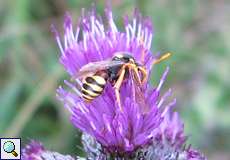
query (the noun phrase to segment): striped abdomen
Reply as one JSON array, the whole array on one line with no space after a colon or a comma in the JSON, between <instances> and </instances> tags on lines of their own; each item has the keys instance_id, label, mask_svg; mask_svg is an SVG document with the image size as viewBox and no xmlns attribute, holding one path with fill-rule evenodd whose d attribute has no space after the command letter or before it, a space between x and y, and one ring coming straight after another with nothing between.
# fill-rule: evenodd
<instances>
[{"instance_id":1,"label":"striped abdomen","mask_svg":"<svg viewBox=\"0 0 230 160\"><path fill-rule=\"evenodd\" d=\"M94 74L96 75L86 77L83 79L82 88L81 87L82 96L86 101L90 101L94 99L100 95L103 91L106 84L106 77L104 75L106 74Z\"/></svg>"}]
</instances>

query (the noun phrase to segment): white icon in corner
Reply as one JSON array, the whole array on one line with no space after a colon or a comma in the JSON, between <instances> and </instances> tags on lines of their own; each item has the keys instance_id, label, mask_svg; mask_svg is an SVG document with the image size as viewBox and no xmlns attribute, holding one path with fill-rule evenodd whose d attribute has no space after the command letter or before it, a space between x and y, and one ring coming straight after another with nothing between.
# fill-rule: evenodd
<instances>
[{"instance_id":1,"label":"white icon in corner","mask_svg":"<svg viewBox=\"0 0 230 160\"><path fill-rule=\"evenodd\" d=\"M11 159L16 160L21 159L21 139L19 138L1 138L1 150L0 159L3 160L13 160Z\"/></svg>"}]
</instances>

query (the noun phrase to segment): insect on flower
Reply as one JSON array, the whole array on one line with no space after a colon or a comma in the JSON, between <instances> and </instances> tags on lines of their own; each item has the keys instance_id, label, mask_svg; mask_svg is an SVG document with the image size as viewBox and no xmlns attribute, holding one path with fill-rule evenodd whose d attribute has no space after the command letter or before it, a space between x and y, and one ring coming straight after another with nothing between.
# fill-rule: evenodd
<instances>
[{"instance_id":1,"label":"insect on flower","mask_svg":"<svg viewBox=\"0 0 230 160\"><path fill-rule=\"evenodd\" d=\"M80 91L81 95L80 95L85 101L90 102L94 99L102 94L105 86L107 82L111 83L115 91L116 98L119 106L122 111L119 89L120 90L122 83L122 82L130 77L133 78L134 81L137 86L140 86L146 82L148 77L147 72L144 66L136 61L133 56L127 52L116 52L112 58L112 59L102 61L92 62L89 63L83 66L73 77L73 79L80 79L82 83L78 87ZM158 63L163 60L169 57L171 53L167 53L162 56L154 61L154 64ZM132 76L128 76L131 74L130 73L131 73ZM141 53L144 54L144 52Z\"/></svg>"},{"instance_id":2,"label":"insect on flower","mask_svg":"<svg viewBox=\"0 0 230 160\"><path fill-rule=\"evenodd\" d=\"M78 22L76 33L74 33L71 17L68 13L66 16L64 26L65 31L64 36L64 44L62 41L59 34L53 25L51 30L54 32L56 40L60 49L61 53L60 61L71 76L72 82L65 81L65 83L69 88L74 90L81 99L86 102L92 102L94 99L102 94L107 83L111 83L115 91L116 101L122 110L119 90L120 90L123 81L131 78L134 79L137 86L143 86L149 74L153 64L157 63L171 55L169 53L159 57L154 56L150 50L152 39L152 26L150 20L147 18L141 18L141 16L137 10L134 11L134 19L130 24L128 17L124 17L125 31L120 33L114 22L112 12L109 7L104 11L108 20L108 27L106 27L100 19L96 15L95 10L91 11L87 14L83 11L79 23Z\"/></svg>"},{"instance_id":3,"label":"insect on flower","mask_svg":"<svg viewBox=\"0 0 230 160\"><path fill-rule=\"evenodd\" d=\"M72 22L71 16L68 13L65 18L64 27L64 35L63 39L54 27L51 27L58 45L61 53L59 60L71 77L72 82L65 81L66 88L60 85L57 91L57 97L71 113L71 121L76 128L80 129L83 133L83 144L87 155L87 159L123 159L141 159L145 160L160 159L204 159L197 156L196 151L182 148L186 139L183 133L183 126L178 119L178 116L171 117L172 108L176 102L175 98L172 102L166 103L167 97L171 95L171 89L161 97L161 89L166 79L170 67L167 67L160 80L158 85L154 88L146 83L150 74L154 64L158 63L167 58L172 54L167 53L162 56L157 56L152 53L151 48L153 33L153 27L150 19L142 16L136 9L132 19L127 16L124 17L124 31L119 30L114 21L112 11L110 7L105 9L105 19L96 13L94 8L87 13L83 11L75 31Z\"/></svg>"}]
</instances>

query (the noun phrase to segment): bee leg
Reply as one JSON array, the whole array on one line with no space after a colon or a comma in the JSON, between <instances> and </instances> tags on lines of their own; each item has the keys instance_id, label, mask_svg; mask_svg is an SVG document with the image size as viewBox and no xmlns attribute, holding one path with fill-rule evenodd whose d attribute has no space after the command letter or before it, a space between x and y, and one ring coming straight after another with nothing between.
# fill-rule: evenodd
<instances>
[{"instance_id":1,"label":"bee leg","mask_svg":"<svg viewBox=\"0 0 230 160\"><path fill-rule=\"evenodd\" d=\"M140 70L142 74L143 78L142 76L141 84L144 84L147 80L148 74L145 68L143 67L138 67L138 70Z\"/></svg>"},{"instance_id":2,"label":"bee leg","mask_svg":"<svg viewBox=\"0 0 230 160\"><path fill-rule=\"evenodd\" d=\"M145 68L140 66L141 67L137 67L132 64L127 64L126 66L133 70L134 72L134 77L135 79L138 83L140 85L144 84L147 80L147 72ZM139 72L140 70L141 72L143 77L141 79Z\"/></svg>"},{"instance_id":3,"label":"bee leg","mask_svg":"<svg viewBox=\"0 0 230 160\"><path fill-rule=\"evenodd\" d=\"M140 86L142 83L138 70L138 68L136 67L131 68L133 69L134 73L134 77L136 81L137 81Z\"/></svg>"},{"instance_id":4,"label":"bee leg","mask_svg":"<svg viewBox=\"0 0 230 160\"><path fill-rule=\"evenodd\" d=\"M120 88L122 83L124 79L125 74L125 70L126 66L123 66L120 71L120 75L114 86L116 98L118 103L118 105L121 111L123 111L123 108L121 104L120 93Z\"/></svg>"}]
</instances>

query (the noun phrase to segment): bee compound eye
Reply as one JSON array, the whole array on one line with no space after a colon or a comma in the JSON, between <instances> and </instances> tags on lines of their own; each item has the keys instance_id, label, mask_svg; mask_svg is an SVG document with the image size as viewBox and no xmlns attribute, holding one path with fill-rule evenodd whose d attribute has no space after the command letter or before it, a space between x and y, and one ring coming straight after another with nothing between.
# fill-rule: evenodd
<instances>
[{"instance_id":1,"label":"bee compound eye","mask_svg":"<svg viewBox=\"0 0 230 160\"><path fill-rule=\"evenodd\" d=\"M111 59L115 61L121 60L120 59L120 58L116 56L115 56Z\"/></svg>"}]
</instances>

